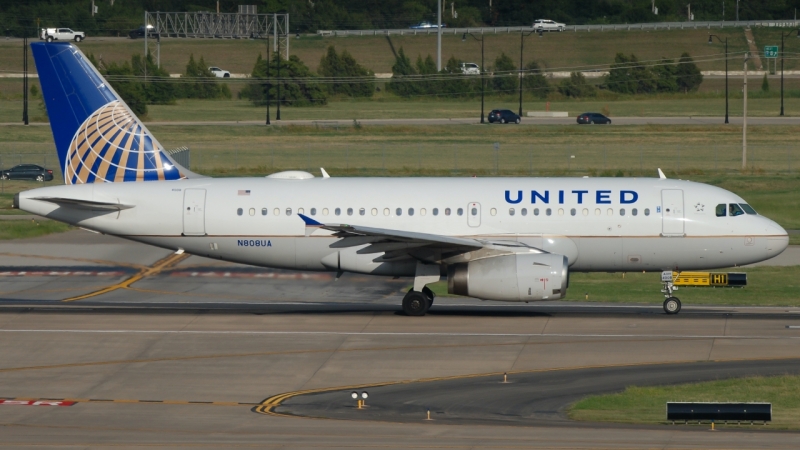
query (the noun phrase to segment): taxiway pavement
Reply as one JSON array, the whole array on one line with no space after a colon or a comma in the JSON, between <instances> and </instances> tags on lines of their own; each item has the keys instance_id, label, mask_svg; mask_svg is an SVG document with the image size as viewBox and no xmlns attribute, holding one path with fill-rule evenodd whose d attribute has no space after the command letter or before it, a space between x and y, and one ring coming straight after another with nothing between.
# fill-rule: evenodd
<instances>
[{"instance_id":1,"label":"taxiway pavement","mask_svg":"<svg viewBox=\"0 0 800 450\"><path fill-rule=\"evenodd\" d=\"M439 299L428 316L414 319L399 314L399 301L409 281L346 275L336 282L330 275L256 269L197 258L175 259L170 252L87 232L74 232L31 240L0 243L0 265L7 275L0 276L0 399L0 437L6 446L146 447L375 448L645 448L795 448L798 433L722 431L714 434L688 427L635 428L588 423L572 424L567 428L544 420L526 419L518 427L481 417L479 408L466 422L426 421L416 406L438 392L448 403L436 411L464 411L470 407L452 401L484 396L463 377L485 374L518 373L518 403L569 392L572 383L578 393L613 390L637 379L684 382L703 368L716 367L721 377L740 374L741 366L767 368L785 364L792 372L800 355L800 328L800 310L791 308L686 307L679 316L666 316L655 306L582 304L502 305L463 299ZM444 377L457 377L452 385L369 389L376 405L415 409L420 417L367 417L327 420L259 414L268 398L309 390L329 390ZM153 264L165 264L164 271L125 287L73 302L60 301L118 284ZM289 412L310 397L289 396L276 411ZM35 401L74 401L73 406L34 406ZM537 389L537 374L561 372ZM557 412L569 399L548 406ZM592 377L606 384L592 388ZM662 367L641 372L654 363ZM351 407L348 397L339 406Z\"/></svg>"}]
</instances>

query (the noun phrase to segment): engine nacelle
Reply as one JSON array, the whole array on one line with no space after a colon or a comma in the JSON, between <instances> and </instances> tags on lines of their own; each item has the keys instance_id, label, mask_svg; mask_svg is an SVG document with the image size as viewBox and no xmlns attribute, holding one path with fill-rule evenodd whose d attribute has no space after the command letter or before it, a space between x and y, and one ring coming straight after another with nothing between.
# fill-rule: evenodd
<instances>
[{"instance_id":1,"label":"engine nacelle","mask_svg":"<svg viewBox=\"0 0 800 450\"><path fill-rule=\"evenodd\" d=\"M562 255L537 253L506 255L486 258L464 263L455 264L448 267L448 292L452 294L468 296L486 300L517 301L555 300L563 298L566 294L568 278L568 258Z\"/></svg>"}]
</instances>

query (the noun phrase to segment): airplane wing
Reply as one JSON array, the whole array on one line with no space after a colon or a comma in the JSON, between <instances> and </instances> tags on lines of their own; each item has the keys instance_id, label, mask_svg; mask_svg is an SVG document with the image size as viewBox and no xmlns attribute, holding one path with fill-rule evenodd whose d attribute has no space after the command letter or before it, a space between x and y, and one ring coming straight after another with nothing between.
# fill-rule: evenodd
<instances>
[{"instance_id":1,"label":"airplane wing","mask_svg":"<svg viewBox=\"0 0 800 450\"><path fill-rule=\"evenodd\" d=\"M53 197L35 197L34 200L39 200L48 202L63 206L79 209L99 211L118 211L126 209L130 209L135 206L116 203L91 201L87 200Z\"/></svg>"},{"instance_id":2,"label":"airplane wing","mask_svg":"<svg viewBox=\"0 0 800 450\"><path fill-rule=\"evenodd\" d=\"M474 239L415 232L361 226L346 224L324 224L316 221L304 215L298 214L306 225L306 235L309 235L318 229L322 229L334 232L335 236L342 237L342 240L332 245L333 248L343 248L368 245L356 252L360 254L385 253L374 261L395 261L401 259L413 258L427 260L439 260L465 253L483 249L490 249L507 253L514 253L520 251L530 251L531 247L516 241Z\"/></svg>"}]
</instances>

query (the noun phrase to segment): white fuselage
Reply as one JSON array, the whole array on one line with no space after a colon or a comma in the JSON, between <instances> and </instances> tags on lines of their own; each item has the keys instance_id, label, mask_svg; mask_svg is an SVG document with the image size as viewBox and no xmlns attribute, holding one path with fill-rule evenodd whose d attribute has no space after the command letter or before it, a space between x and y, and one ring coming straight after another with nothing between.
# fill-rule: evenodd
<instances>
[{"instance_id":1,"label":"white fuselage","mask_svg":"<svg viewBox=\"0 0 800 450\"><path fill-rule=\"evenodd\" d=\"M670 179L590 178L316 178L299 180L264 178L203 178L178 181L92 184L41 188L20 193L19 208L85 228L170 249L182 249L192 254L261 266L307 270L336 270L398 276L414 276L414 261L390 264L373 262L377 254L357 254L359 247L336 248L339 238L321 229L308 236L300 213L326 224L348 224L393 230L503 241L517 241L550 252L568 256L571 271L697 270L737 266L765 260L782 252L788 244L788 233L771 219L753 214L716 216L715 208L721 204L745 204L744 200L729 191L698 183ZM70 208L40 200L36 197L61 197L134 206L120 211L98 211Z\"/></svg>"}]
</instances>

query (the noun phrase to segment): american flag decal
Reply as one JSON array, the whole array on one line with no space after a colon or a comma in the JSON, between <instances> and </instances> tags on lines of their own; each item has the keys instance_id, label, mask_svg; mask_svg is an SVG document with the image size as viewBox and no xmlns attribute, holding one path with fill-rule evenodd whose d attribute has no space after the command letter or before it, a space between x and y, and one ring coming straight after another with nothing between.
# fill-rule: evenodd
<instances>
[{"instance_id":1,"label":"american flag decal","mask_svg":"<svg viewBox=\"0 0 800 450\"><path fill-rule=\"evenodd\" d=\"M249 196L251 191L249 190L238 190L238 195L241 196Z\"/></svg>"}]
</instances>

